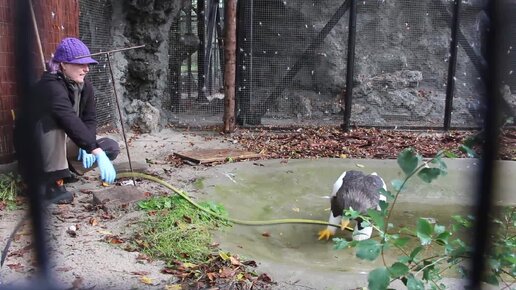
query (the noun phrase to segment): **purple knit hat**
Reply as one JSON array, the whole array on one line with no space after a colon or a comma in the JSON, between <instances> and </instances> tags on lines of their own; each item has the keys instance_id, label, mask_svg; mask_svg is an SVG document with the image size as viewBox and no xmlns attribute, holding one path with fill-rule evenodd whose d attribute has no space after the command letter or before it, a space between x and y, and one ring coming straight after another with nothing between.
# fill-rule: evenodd
<instances>
[{"instance_id":1,"label":"purple knit hat","mask_svg":"<svg viewBox=\"0 0 516 290\"><path fill-rule=\"evenodd\" d=\"M81 64L99 64L96 60L87 55L91 54L87 46L83 42L76 38L70 38L64 38L58 46L54 54L53 61L58 63L62 62L66 63ZM82 56L88 56L86 57L80 57Z\"/></svg>"}]
</instances>

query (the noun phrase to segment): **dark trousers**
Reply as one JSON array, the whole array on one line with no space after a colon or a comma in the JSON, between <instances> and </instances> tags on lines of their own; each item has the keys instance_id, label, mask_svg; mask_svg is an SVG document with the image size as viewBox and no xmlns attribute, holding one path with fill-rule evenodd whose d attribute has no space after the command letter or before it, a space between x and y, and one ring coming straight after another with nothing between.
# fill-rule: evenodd
<instances>
[{"instance_id":1,"label":"dark trousers","mask_svg":"<svg viewBox=\"0 0 516 290\"><path fill-rule=\"evenodd\" d=\"M70 170L71 170L80 175L96 167L96 163L91 168L87 169L82 166L82 160L77 160L79 149L77 145L70 140L62 130L52 130L43 134L42 143L42 147L43 167L46 181L52 183L59 179L66 178L71 176ZM106 154L110 160L114 160L118 156L120 149L118 142L109 138L101 138L97 140L97 142L101 149L106 152Z\"/></svg>"},{"instance_id":2,"label":"dark trousers","mask_svg":"<svg viewBox=\"0 0 516 290\"><path fill-rule=\"evenodd\" d=\"M82 175L87 172L97 167L97 163L95 162L92 167L87 169L83 167L82 160L77 160L79 149L74 143L69 141L67 144L67 159L70 170L79 175ZM110 160L114 160L119 155L120 149L118 142L112 139L104 137L97 140L97 143L101 149L105 152L107 156Z\"/></svg>"}]
</instances>

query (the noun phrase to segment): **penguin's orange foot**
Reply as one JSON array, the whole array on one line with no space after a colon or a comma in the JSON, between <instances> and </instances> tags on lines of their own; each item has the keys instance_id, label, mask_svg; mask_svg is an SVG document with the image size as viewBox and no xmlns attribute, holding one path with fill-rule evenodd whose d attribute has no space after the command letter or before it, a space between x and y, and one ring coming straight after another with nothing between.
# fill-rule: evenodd
<instances>
[{"instance_id":1,"label":"penguin's orange foot","mask_svg":"<svg viewBox=\"0 0 516 290\"><path fill-rule=\"evenodd\" d=\"M319 235L318 240L326 239L327 240L333 235L329 229L327 229L319 231Z\"/></svg>"}]
</instances>

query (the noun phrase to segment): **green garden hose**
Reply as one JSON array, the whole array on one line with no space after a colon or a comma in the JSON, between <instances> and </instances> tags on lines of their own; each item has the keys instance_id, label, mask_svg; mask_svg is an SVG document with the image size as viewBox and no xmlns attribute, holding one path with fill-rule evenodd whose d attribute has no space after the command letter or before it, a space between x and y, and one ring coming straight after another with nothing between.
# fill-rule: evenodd
<instances>
[{"instance_id":1,"label":"green garden hose","mask_svg":"<svg viewBox=\"0 0 516 290\"><path fill-rule=\"evenodd\" d=\"M139 178L144 179L158 183L171 190L179 195L190 203L197 208L219 219L229 221L236 224L252 226L274 225L281 224L313 224L331 226L340 228L340 225L334 224L324 221L319 220L301 219L288 219L258 220L253 221L251 220L243 220L222 216L201 206L191 199L185 192L178 189L161 179L157 177L148 174L136 172L123 172L121 173L117 173L117 178ZM353 231L353 228L346 227L346 230Z\"/></svg>"},{"instance_id":2,"label":"green garden hose","mask_svg":"<svg viewBox=\"0 0 516 290\"><path fill-rule=\"evenodd\" d=\"M201 206L194 201L184 192L174 187L160 178L145 173L131 172L119 172L117 175L117 179L124 178L139 178L144 179L158 183L171 190L176 193L194 206L200 210L219 219L242 225L255 226L286 224L313 224L331 226L340 228L340 225L329 223L325 221L305 219L277 219L261 221L256 220L256 221L243 220L222 216ZM29 215L25 215L22 219L16 226L7 241L6 245L2 251L0 257L0 270L3 265L12 241L18 230L23 226L24 222L28 219ZM52 199L46 203L47 205L53 203ZM346 230L352 231L354 230L346 226Z\"/></svg>"}]
</instances>

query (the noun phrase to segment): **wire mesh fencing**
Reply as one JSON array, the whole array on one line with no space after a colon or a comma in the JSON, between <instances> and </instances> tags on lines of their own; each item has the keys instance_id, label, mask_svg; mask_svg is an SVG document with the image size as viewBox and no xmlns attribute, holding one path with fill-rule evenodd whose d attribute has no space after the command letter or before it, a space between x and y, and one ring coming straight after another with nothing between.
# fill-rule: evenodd
<instances>
[{"instance_id":1,"label":"wire mesh fencing","mask_svg":"<svg viewBox=\"0 0 516 290\"><path fill-rule=\"evenodd\" d=\"M111 45L112 41L111 28L112 6L109 0L92 1L80 0L79 31L81 40L89 47L92 54L104 51L108 51L112 49ZM97 120L99 128L116 129L119 118L117 114L112 80L110 76L108 60L106 54L101 54L94 57L100 64L91 66L88 76L94 87L97 104Z\"/></svg>"},{"instance_id":2,"label":"wire mesh fencing","mask_svg":"<svg viewBox=\"0 0 516 290\"><path fill-rule=\"evenodd\" d=\"M261 124L337 124L342 123L343 97L346 91L347 44L349 9L343 14L337 12L350 1L306 1L291 2L284 1L248 1L240 13L245 15L239 39L240 54L238 92L242 117ZM453 2L434 0L421 1L358 1L357 8L356 40L351 118L353 124L361 126L387 126L442 127L444 116L450 49L451 25ZM480 52L474 49L472 54L465 55L462 51L458 61L458 75L454 78L456 85L453 113L453 124L458 127L476 126L475 119L468 108L474 107L483 92L478 69L470 64L483 61ZM464 38L460 45L477 48L481 48L481 34L485 26L481 21L483 8L469 3L463 5L461 31L460 35ZM330 32L324 35L329 25ZM339 21L331 23L337 16ZM294 69L295 73L288 75Z\"/></svg>"},{"instance_id":3,"label":"wire mesh fencing","mask_svg":"<svg viewBox=\"0 0 516 290\"><path fill-rule=\"evenodd\" d=\"M480 96L485 93L485 36L489 22L482 1L462 1L458 15L454 12L456 1L440 0L408 1L357 1L356 30L353 71L350 124L358 126L374 126L423 128L442 128L449 113L452 128L471 128L480 126L483 107ZM298 1L252 0L238 2L236 113L239 125L285 126L314 126L339 125L344 122L345 96L348 90L347 75L349 23L351 0L327 1L302 0ZM187 126L221 124L224 107L223 73L224 69L223 40L224 7L220 0L192 0L173 21L169 34L168 92L171 97L170 109L178 123ZM105 43L111 43L111 1L102 0L97 2L81 1L80 29L81 37L90 47L93 53L108 49ZM97 90L100 126L111 126L118 121L105 57L98 56L100 64L92 68L90 76ZM511 91L516 91L516 82L513 70L516 64L514 54L507 53L508 60L504 69L504 81L508 89L506 96L508 107L514 107L516 102ZM450 71L452 34L454 17L458 17L456 66ZM503 46L510 53L514 44L513 38ZM515 6L508 5L507 15ZM507 21L516 22L507 16Z\"/></svg>"},{"instance_id":4,"label":"wire mesh fencing","mask_svg":"<svg viewBox=\"0 0 516 290\"><path fill-rule=\"evenodd\" d=\"M176 116L179 123L187 125L207 125L220 124L222 120L222 114L224 110L223 77L224 65L223 30L224 12L223 3L217 0L199 1L193 0L181 10L179 15L172 24L169 35L169 49L170 93L172 100L172 109Z\"/></svg>"}]
</instances>

